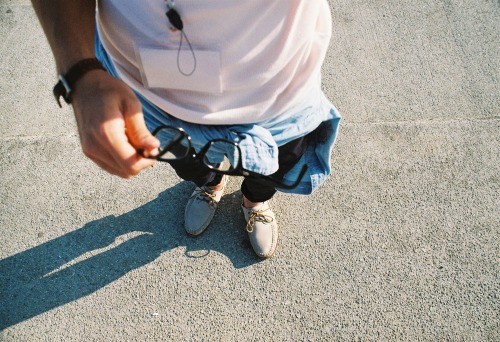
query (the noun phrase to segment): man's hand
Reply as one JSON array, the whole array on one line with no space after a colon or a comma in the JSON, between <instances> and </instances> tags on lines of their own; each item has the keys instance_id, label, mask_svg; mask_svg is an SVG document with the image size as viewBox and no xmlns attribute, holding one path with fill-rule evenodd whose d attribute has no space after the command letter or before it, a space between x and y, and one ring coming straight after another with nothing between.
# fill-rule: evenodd
<instances>
[{"instance_id":1,"label":"man's hand","mask_svg":"<svg viewBox=\"0 0 500 342\"><path fill-rule=\"evenodd\" d=\"M137 151L142 150L149 155L155 155L160 142L150 134L145 125L140 103L128 86L101 70L92 70L79 79L74 86L72 97L72 103L78 126L83 152L104 170L124 178L129 178L137 174L143 169L154 164L154 160L141 157ZM77 62L83 59L95 57L94 46L96 0L31 0L49 42L55 59L58 73L63 75Z\"/></svg>"},{"instance_id":2,"label":"man's hand","mask_svg":"<svg viewBox=\"0 0 500 342\"><path fill-rule=\"evenodd\" d=\"M147 130L144 120L140 102L130 88L121 81L100 70L93 70L84 75L76 84L73 92L72 103L78 126L82 147L84 154L109 173L125 178L130 178L144 169L154 164L155 160L144 158L137 152L143 150L149 155L155 155L160 142Z\"/></svg>"}]
</instances>

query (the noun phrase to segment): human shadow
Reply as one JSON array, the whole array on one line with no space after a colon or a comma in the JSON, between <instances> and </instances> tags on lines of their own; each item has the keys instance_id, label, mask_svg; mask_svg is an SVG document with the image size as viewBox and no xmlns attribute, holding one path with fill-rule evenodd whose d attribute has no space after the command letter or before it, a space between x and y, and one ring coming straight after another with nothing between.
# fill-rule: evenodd
<instances>
[{"instance_id":1,"label":"human shadow","mask_svg":"<svg viewBox=\"0 0 500 342\"><path fill-rule=\"evenodd\" d=\"M234 200L235 194L228 194L222 199L220 207L210 227L202 236L195 238L187 236L183 228L183 208L193 187L186 182L182 182L164 191L155 199L125 214L118 216L109 216L87 223L81 228L35 247L6 258L0 261L0 331L30 318L88 295L102 288L130 272L155 260L164 252L185 245L185 257L203 257L215 251L225 255L232 263L235 268L242 268L261 261L253 254L242 228L243 220L239 211L239 202Z\"/></svg>"}]
</instances>

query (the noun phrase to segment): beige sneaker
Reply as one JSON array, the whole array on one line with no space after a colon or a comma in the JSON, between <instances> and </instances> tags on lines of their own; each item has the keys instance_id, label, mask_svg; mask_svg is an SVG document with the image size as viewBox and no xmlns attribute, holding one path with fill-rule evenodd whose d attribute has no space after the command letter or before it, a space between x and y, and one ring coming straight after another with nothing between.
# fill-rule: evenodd
<instances>
[{"instance_id":1,"label":"beige sneaker","mask_svg":"<svg viewBox=\"0 0 500 342\"><path fill-rule=\"evenodd\" d=\"M227 183L228 176L224 175L221 182L222 182L223 186L221 190L212 190L209 186L196 187L188 201L185 209L184 218L184 226L186 231L189 235L196 236L205 231L213 218L217 207L220 201Z\"/></svg>"},{"instance_id":2,"label":"beige sneaker","mask_svg":"<svg viewBox=\"0 0 500 342\"><path fill-rule=\"evenodd\" d=\"M241 204L241 206L245 219L247 222L246 229L248 233L250 241L255 253L262 258L271 258L274 254L277 246L278 234L278 226L273 212L270 208L267 201L254 208L247 208Z\"/></svg>"}]
</instances>

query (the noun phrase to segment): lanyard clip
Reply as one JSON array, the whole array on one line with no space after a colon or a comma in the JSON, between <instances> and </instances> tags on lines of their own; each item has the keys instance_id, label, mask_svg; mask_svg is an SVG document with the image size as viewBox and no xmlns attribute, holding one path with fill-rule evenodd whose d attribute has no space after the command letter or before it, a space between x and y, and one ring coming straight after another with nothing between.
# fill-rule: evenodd
<instances>
[{"instance_id":1,"label":"lanyard clip","mask_svg":"<svg viewBox=\"0 0 500 342\"><path fill-rule=\"evenodd\" d=\"M169 20L170 24L176 29L182 31L183 29L183 23L181 18L178 12L176 11L175 6L175 2L171 1L167 1L167 10L166 15Z\"/></svg>"}]
</instances>

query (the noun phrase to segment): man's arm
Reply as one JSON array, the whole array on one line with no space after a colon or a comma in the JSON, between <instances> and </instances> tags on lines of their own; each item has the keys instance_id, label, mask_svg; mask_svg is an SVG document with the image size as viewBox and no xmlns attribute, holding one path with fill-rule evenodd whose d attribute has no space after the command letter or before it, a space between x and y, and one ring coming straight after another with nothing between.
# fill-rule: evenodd
<instances>
[{"instance_id":1,"label":"man's arm","mask_svg":"<svg viewBox=\"0 0 500 342\"><path fill-rule=\"evenodd\" d=\"M106 171L124 178L129 178L137 174L143 169L154 164L154 160L142 158L137 151L144 150L153 155L159 144L146 128L140 103L128 86L101 70L92 70L79 79L74 86L72 94L72 104L78 126L83 153ZM95 0L32 0L33 6L40 21L53 53L58 73L66 73L74 64L83 59L94 58Z\"/></svg>"}]
</instances>

